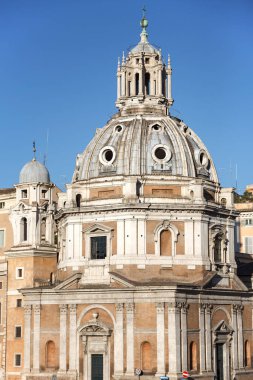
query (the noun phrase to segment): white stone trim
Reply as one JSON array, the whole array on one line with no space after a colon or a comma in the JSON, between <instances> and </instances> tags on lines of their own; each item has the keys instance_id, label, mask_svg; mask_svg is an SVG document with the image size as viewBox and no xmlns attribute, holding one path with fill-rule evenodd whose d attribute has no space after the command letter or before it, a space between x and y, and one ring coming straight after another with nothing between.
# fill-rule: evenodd
<instances>
[{"instance_id":1,"label":"white stone trim","mask_svg":"<svg viewBox=\"0 0 253 380\"><path fill-rule=\"evenodd\" d=\"M155 250L155 256L157 257L161 256L160 240L160 236L162 231L169 230L171 233L172 247L172 257L176 256L176 244L178 240L179 231L178 231L177 227L168 221L163 221L162 223L157 226L154 232Z\"/></svg>"}]
</instances>

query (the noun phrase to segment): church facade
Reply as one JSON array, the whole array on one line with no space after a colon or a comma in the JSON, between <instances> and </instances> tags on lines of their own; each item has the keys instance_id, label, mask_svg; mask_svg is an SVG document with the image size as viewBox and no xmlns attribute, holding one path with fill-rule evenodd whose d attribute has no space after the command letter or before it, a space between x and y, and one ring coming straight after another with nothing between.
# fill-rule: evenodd
<instances>
[{"instance_id":1,"label":"church facade","mask_svg":"<svg viewBox=\"0 0 253 380\"><path fill-rule=\"evenodd\" d=\"M20 173L19 183L12 189L1 189L0 194L0 278L1 316L0 335L1 377L11 380L67 379L93 380L134 379L136 367L141 370L143 378L149 380L166 375L172 380L180 379L183 370L188 370L194 379L218 380L253 379L252 360L252 293L237 274L234 234L236 214L233 203L233 190L220 187L214 164L208 150L198 136L181 120L171 115L169 110L173 102L171 86L172 71L170 61L165 65L160 51L149 43L147 32L148 21L143 17L141 21L141 41L117 64L117 113L95 135L83 153L77 155L72 182L64 194L52 184L47 168L35 158L24 166Z\"/></svg>"}]
</instances>

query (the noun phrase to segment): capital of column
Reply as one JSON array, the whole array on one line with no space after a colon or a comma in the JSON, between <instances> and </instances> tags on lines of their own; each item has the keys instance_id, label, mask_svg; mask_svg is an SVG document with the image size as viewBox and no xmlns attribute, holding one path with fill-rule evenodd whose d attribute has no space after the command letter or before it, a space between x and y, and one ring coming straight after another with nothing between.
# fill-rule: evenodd
<instances>
[{"instance_id":1,"label":"capital of column","mask_svg":"<svg viewBox=\"0 0 253 380\"><path fill-rule=\"evenodd\" d=\"M188 304L185 302L184 301L181 305L181 310L183 314L187 314L187 312L189 308L189 304Z\"/></svg>"},{"instance_id":2,"label":"capital of column","mask_svg":"<svg viewBox=\"0 0 253 380\"><path fill-rule=\"evenodd\" d=\"M134 311L135 306L134 303L126 303L126 309L127 313L133 313Z\"/></svg>"},{"instance_id":3,"label":"capital of column","mask_svg":"<svg viewBox=\"0 0 253 380\"><path fill-rule=\"evenodd\" d=\"M206 304L206 312L207 314L211 314L213 307L213 305L211 304Z\"/></svg>"},{"instance_id":4,"label":"capital of column","mask_svg":"<svg viewBox=\"0 0 253 380\"><path fill-rule=\"evenodd\" d=\"M170 302L172 303L168 303L168 312L171 313L180 313L181 305L179 302Z\"/></svg>"},{"instance_id":5,"label":"capital of column","mask_svg":"<svg viewBox=\"0 0 253 380\"><path fill-rule=\"evenodd\" d=\"M76 312L76 304L72 304L68 306L70 313L70 314L74 314L75 316Z\"/></svg>"},{"instance_id":6,"label":"capital of column","mask_svg":"<svg viewBox=\"0 0 253 380\"><path fill-rule=\"evenodd\" d=\"M116 312L123 312L124 308L124 303L118 303L114 306L116 307Z\"/></svg>"},{"instance_id":7,"label":"capital of column","mask_svg":"<svg viewBox=\"0 0 253 380\"><path fill-rule=\"evenodd\" d=\"M160 314L164 313L164 303L162 302L158 302L160 303L156 303L156 307L157 313L162 313Z\"/></svg>"},{"instance_id":8,"label":"capital of column","mask_svg":"<svg viewBox=\"0 0 253 380\"><path fill-rule=\"evenodd\" d=\"M41 311L41 305L37 304L35 305L33 305L34 314L37 315L39 315Z\"/></svg>"},{"instance_id":9,"label":"capital of column","mask_svg":"<svg viewBox=\"0 0 253 380\"><path fill-rule=\"evenodd\" d=\"M24 308L24 312L25 316L30 316L32 311L32 309L31 305L25 305Z\"/></svg>"},{"instance_id":10,"label":"capital of column","mask_svg":"<svg viewBox=\"0 0 253 380\"><path fill-rule=\"evenodd\" d=\"M65 315L67 312L67 305L65 304L61 304L63 305L59 305L60 313L61 315Z\"/></svg>"}]
</instances>

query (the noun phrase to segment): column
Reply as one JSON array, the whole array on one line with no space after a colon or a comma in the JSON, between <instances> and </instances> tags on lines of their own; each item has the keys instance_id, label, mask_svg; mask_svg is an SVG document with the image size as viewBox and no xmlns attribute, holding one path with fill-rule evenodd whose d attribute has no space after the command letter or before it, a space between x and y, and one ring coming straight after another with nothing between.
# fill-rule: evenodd
<instances>
[{"instance_id":1,"label":"column","mask_svg":"<svg viewBox=\"0 0 253 380\"><path fill-rule=\"evenodd\" d=\"M25 305L24 310L24 368L25 372L30 372L31 363L30 363L31 343L31 311L32 313L31 305Z\"/></svg>"},{"instance_id":2,"label":"column","mask_svg":"<svg viewBox=\"0 0 253 380\"><path fill-rule=\"evenodd\" d=\"M75 372L76 370L76 354L77 356L76 349L76 345L77 347L76 340L76 305L69 305L69 372Z\"/></svg>"},{"instance_id":3,"label":"column","mask_svg":"<svg viewBox=\"0 0 253 380\"><path fill-rule=\"evenodd\" d=\"M142 65L139 72L139 94L137 95L143 95L144 93L144 80L143 69L143 65Z\"/></svg>"},{"instance_id":4,"label":"column","mask_svg":"<svg viewBox=\"0 0 253 380\"><path fill-rule=\"evenodd\" d=\"M161 97L162 93L162 69L160 69L162 68L158 69L158 91L159 91L158 93Z\"/></svg>"},{"instance_id":5,"label":"column","mask_svg":"<svg viewBox=\"0 0 253 380\"><path fill-rule=\"evenodd\" d=\"M199 320L200 338L200 373L202 373L206 370L205 351L205 309L206 305L204 304L200 304L199 315Z\"/></svg>"},{"instance_id":6,"label":"column","mask_svg":"<svg viewBox=\"0 0 253 380\"><path fill-rule=\"evenodd\" d=\"M40 305L35 305L33 306L34 314L34 322L33 341L33 370L35 371L39 371L40 367Z\"/></svg>"},{"instance_id":7,"label":"column","mask_svg":"<svg viewBox=\"0 0 253 380\"><path fill-rule=\"evenodd\" d=\"M62 304L64 305L59 305L60 311L60 350L59 367L59 371L62 372L66 372L66 329L67 305Z\"/></svg>"},{"instance_id":8,"label":"column","mask_svg":"<svg viewBox=\"0 0 253 380\"><path fill-rule=\"evenodd\" d=\"M239 368L243 368L244 366L243 356L244 350L243 338L242 313L243 307L242 305L238 305L237 310L237 317L238 335L238 360Z\"/></svg>"},{"instance_id":9,"label":"column","mask_svg":"<svg viewBox=\"0 0 253 380\"><path fill-rule=\"evenodd\" d=\"M185 303L183 303L181 309L181 338L182 358L182 371L186 370L188 367L187 362L188 364L188 348L187 329L187 313L188 305Z\"/></svg>"},{"instance_id":10,"label":"column","mask_svg":"<svg viewBox=\"0 0 253 380\"><path fill-rule=\"evenodd\" d=\"M232 308L232 327L234 331L232 343L232 347L233 363L233 368L236 369L238 368L238 336L237 317L237 305L234 304Z\"/></svg>"},{"instance_id":11,"label":"column","mask_svg":"<svg viewBox=\"0 0 253 380\"><path fill-rule=\"evenodd\" d=\"M127 314L126 319L127 327L126 325L127 339L127 365L126 374L129 375L134 375L134 303L129 303L127 305L126 303L126 308Z\"/></svg>"},{"instance_id":12,"label":"column","mask_svg":"<svg viewBox=\"0 0 253 380\"><path fill-rule=\"evenodd\" d=\"M211 332L211 317L212 305L208 304L209 305L206 305L205 325L206 345L206 369L207 371L211 371L212 369L212 358L211 345L212 341Z\"/></svg>"},{"instance_id":13,"label":"column","mask_svg":"<svg viewBox=\"0 0 253 380\"><path fill-rule=\"evenodd\" d=\"M114 375L123 375L124 367L124 356L123 327L123 321L124 305L123 303L119 303L117 304L116 305L116 321L115 325L114 344Z\"/></svg>"},{"instance_id":14,"label":"column","mask_svg":"<svg viewBox=\"0 0 253 380\"><path fill-rule=\"evenodd\" d=\"M156 376L164 376L165 374L165 329L164 308L164 303L157 303L156 305L157 317L157 371Z\"/></svg>"},{"instance_id":15,"label":"column","mask_svg":"<svg viewBox=\"0 0 253 380\"><path fill-rule=\"evenodd\" d=\"M168 339L169 361L169 374L168 372L169 378L173 374L178 374L181 370L181 357L180 330L180 310L177 303L170 303L168 306Z\"/></svg>"}]
</instances>

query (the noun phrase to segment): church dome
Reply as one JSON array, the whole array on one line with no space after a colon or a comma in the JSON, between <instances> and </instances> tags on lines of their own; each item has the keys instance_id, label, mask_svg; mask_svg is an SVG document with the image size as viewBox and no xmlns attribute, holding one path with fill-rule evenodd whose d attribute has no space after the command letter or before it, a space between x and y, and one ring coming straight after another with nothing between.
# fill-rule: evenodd
<instances>
[{"instance_id":1,"label":"church dome","mask_svg":"<svg viewBox=\"0 0 253 380\"><path fill-rule=\"evenodd\" d=\"M158 117L151 114L145 115L133 115L126 117L120 117L112 118L104 128L97 130L96 135L84 151L83 153L77 156L76 168L73 178L73 182L101 177L118 175L123 176L132 176L161 175L167 178L171 176L176 176L196 178L196 177L208 179L217 183L218 179L214 165L210 155L205 146L198 136L180 120L174 117L168 116L164 116Z\"/></svg>"},{"instance_id":2,"label":"church dome","mask_svg":"<svg viewBox=\"0 0 253 380\"><path fill-rule=\"evenodd\" d=\"M50 178L49 173L46 167L41 163L33 159L33 160L25 164L22 169L20 173L19 179L19 183L36 183L34 182L41 183L50 183Z\"/></svg>"}]
</instances>

